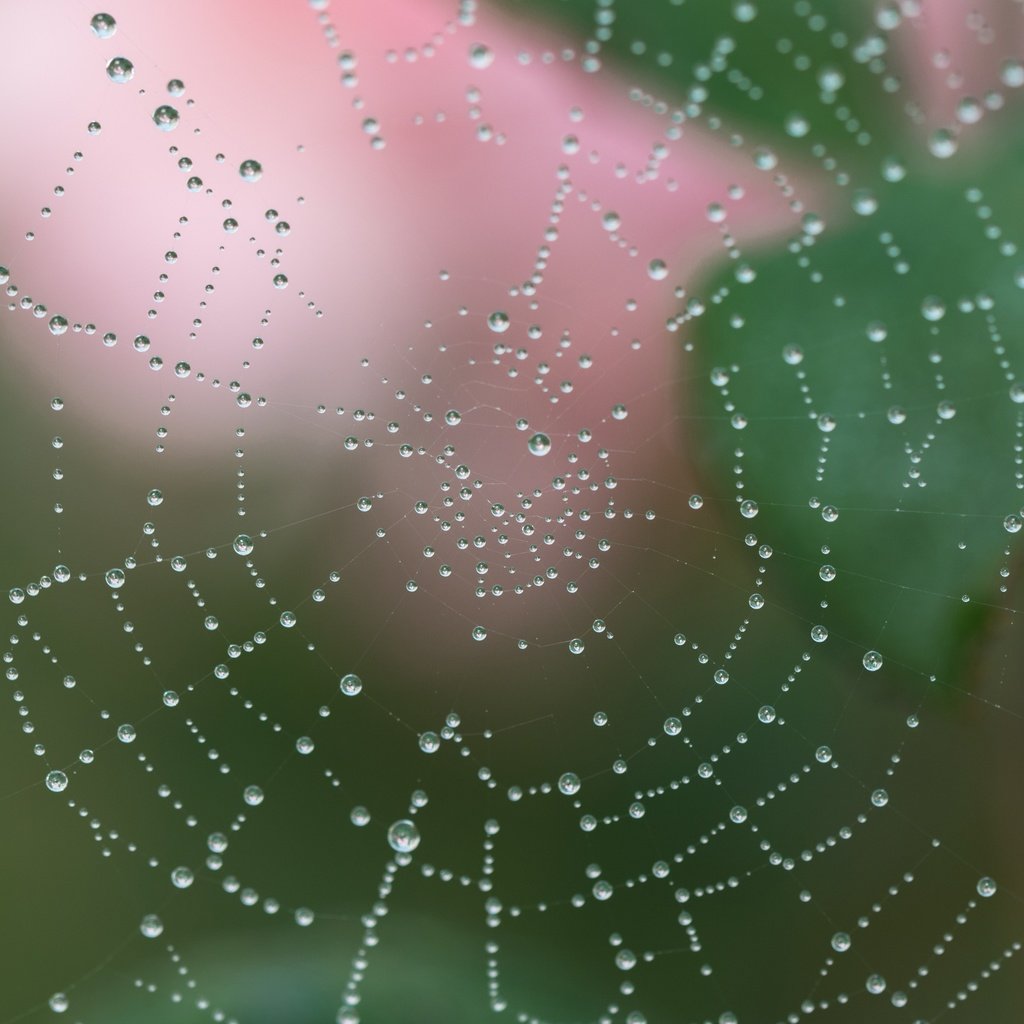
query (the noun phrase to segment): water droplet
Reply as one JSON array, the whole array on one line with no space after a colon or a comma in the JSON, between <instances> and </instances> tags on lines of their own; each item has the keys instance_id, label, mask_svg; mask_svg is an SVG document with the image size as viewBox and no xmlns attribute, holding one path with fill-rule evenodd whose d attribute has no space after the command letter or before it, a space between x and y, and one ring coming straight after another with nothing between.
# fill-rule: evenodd
<instances>
[{"instance_id":1,"label":"water droplet","mask_svg":"<svg viewBox=\"0 0 1024 1024\"><path fill-rule=\"evenodd\" d=\"M121 84L128 82L134 77L134 65L129 59L119 56L111 59L106 66L106 72L108 76L113 82Z\"/></svg>"},{"instance_id":2,"label":"water droplet","mask_svg":"<svg viewBox=\"0 0 1024 1024\"><path fill-rule=\"evenodd\" d=\"M528 443L528 448L531 453L537 456L545 456L551 449L551 443L550 439L546 434L540 433L536 433L529 438Z\"/></svg>"},{"instance_id":3,"label":"water droplet","mask_svg":"<svg viewBox=\"0 0 1024 1024\"><path fill-rule=\"evenodd\" d=\"M855 212L862 216L869 216L875 213L878 208L878 201L874 194L871 190L862 187L854 192L852 198L852 206Z\"/></svg>"},{"instance_id":4,"label":"water droplet","mask_svg":"<svg viewBox=\"0 0 1024 1024\"><path fill-rule=\"evenodd\" d=\"M166 132L175 129L179 122L179 113L175 108L169 105L161 105L154 110L153 117L154 124L161 130Z\"/></svg>"},{"instance_id":5,"label":"water droplet","mask_svg":"<svg viewBox=\"0 0 1024 1024\"><path fill-rule=\"evenodd\" d=\"M472 67L478 70L484 69L490 66L494 60L494 53L489 47L481 43L477 43L470 46L469 51L469 62Z\"/></svg>"},{"instance_id":6,"label":"water droplet","mask_svg":"<svg viewBox=\"0 0 1024 1024\"><path fill-rule=\"evenodd\" d=\"M400 819L392 824L389 828L387 834L388 843L394 851L401 853L410 853L416 849L420 842L420 836L417 826L410 819Z\"/></svg>"},{"instance_id":7,"label":"water droplet","mask_svg":"<svg viewBox=\"0 0 1024 1024\"><path fill-rule=\"evenodd\" d=\"M47 789L56 793L61 792L68 786L68 779L65 773L59 770L52 770L45 776L45 784Z\"/></svg>"},{"instance_id":8,"label":"water droplet","mask_svg":"<svg viewBox=\"0 0 1024 1024\"><path fill-rule=\"evenodd\" d=\"M488 326L490 330L496 333L504 333L510 326L510 319L507 313L500 311L495 311L490 314L487 319Z\"/></svg>"},{"instance_id":9,"label":"water droplet","mask_svg":"<svg viewBox=\"0 0 1024 1024\"><path fill-rule=\"evenodd\" d=\"M234 551L239 555L246 556L252 553L254 546L253 538L244 534L238 534L234 540L232 546Z\"/></svg>"},{"instance_id":10,"label":"water droplet","mask_svg":"<svg viewBox=\"0 0 1024 1024\"><path fill-rule=\"evenodd\" d=\"M179 889L184 889L190 887L195 879L192 870L185 866L179 866L172 870L171 875L172 884Z\"/></svg>"},{"instance_id":11,"label":"water droplet","mask_svg":"<svg viewBox=\"0 0 1024 1024\"><path fill-rule=\"evenodd\" d=\"M140 931L143 936L150 939L157 938L162 934L164 927L162 920L155 914L147 914L141 919L140 926Z\"/></svg>"},{"instance_id":12,"label":"water droplet","mask_svg":"<svg viewBox=\"0 0 1024 1024\"><path fill-rule=\"evenodd\" d=\"M362 681L359 676L353 673L347 673L341 677L339 688L342 693L347 696L353 696L357 695L361 692L363 685Z\"/></svg>"},{"instance_id":13,"label":"water droplet","mask_svg":"<svg viewBox=\"0 0 1024 1024\"><path fill-rule=\"evenodd\" d=\"M258 181L262 176L262 167L261 163L253 159L246 159L239 165L239 173L243 180L251 182Z\"/></svg>"},{"instance_id":14,"label":"water droplet","mask_svg":"<svg viewBox=\"0 0 1024 1024\"><path fill-rule=\"evenodd\" d=\"M785 120L784 127L787 134L793 138L801 138L807 135L810 130L810 125L806 117L799 113L789 113Z\"/></svg>"},{"instance_id":15,"label":"water droplet","mask_svg":"<svg viewBox=\"0 0 1024 1024\"><path fill-rule=\"evenodd\" d=\"M956 153L958 146L956 136L949 129L941 128L933 132L929 139L928 145L931 154L940 159L948 159Z\"/></svg>"},{"instance_id":16,"label":"water droplet","mask_svg":"<svg viewBox=\"0 0 1024 1024\"><path fill-rule=\"evenodd\" d=\"M558 788L561 793L568 796L575 795L581 789L581 781L578 775L573 772L565 772L558 778Z\"/></svg>"},{"instance_id":17,"label":"water droplet","mask_svg":"<svg viewBox=\"0 0 1024 1024\"><path fill-rule=\"evenodd\" d=\"M1004 61L1000 70L1000 79L1002 84L1010 88L1019 88L1024 86L1024 63L1019 59L1015 59L1011 58Z\"/></svg>"},{"instance_id":18,"label":"water droplet","mask_svg":"<svg viewBox=\"0 0 1024 1024\"><path fill-rule=\"evenodd\" d=\"M96 38L105 39L112 37L116 31L116 20L109 14L100 12L94 15L90 21L90 26Z\"/></svg>"},{"instance_id":19,"label":"water droplet","mask_svg":"<svg viewBox=\"0 0 1024 1024\"><path fill-rule=\"evenodd\" d=\"M864 655L862 661L864 667L867 671L876 672L882 667L883 659L880 653L874 650L869 650Z\"/></svg>"},{"instance_id":20,"label":"water droplet","mask_svg":"<svg viewBox=\"0 0 1024 1024\"><path fill-rule=\"evenodd\" d=\"M977 883L976 889L979 895L986 898L992 897L997 889L997 884L992 878L987 876L981 878Z\"/></svg>"},{"instance_id":21,"label":"water droplet","mask_svg":"<svg viewBox=\"0 0 1024 1024\"><path fill-rule=\"evenodd\" d=\"M819 86L823 92L830 93L835 93L842 87L845 81L845 76L841 69L833 65L825 65L818 70L817 75L817 79Z\"/></svg>"},{"instance_id":22,"label":"water droplet","mask_svg":"<svg viewBox=\"0 0 1024 1024\"><path fill-rule=\"evenodd\" d=\"M105 573L105 580L108 586L113 589L117 589L123 586L125 581L125 575L124 571L118 568L112 568Z\"/></svg>"}]
</instances>

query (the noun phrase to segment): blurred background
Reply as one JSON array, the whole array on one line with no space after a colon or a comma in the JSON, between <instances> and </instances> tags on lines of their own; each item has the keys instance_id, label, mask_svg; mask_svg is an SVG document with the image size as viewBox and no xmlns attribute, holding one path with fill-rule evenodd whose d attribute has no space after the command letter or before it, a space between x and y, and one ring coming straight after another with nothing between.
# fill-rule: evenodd
<instances>
[{"instance_id":1,"label":"blurred background","mask_svg":"<svg viewBox=\"0 0 1024 1024\"><path fill-rule=\"evenodd\" d=\"M1021 47L1024 8L1016 0L520 2L122 4L108 9L6 2L0 254L4 482L5 661L2 1024L60 1014L73 1021L442 1021L787 1022L820 1015L839 1021L1020 1020L1022 715L1019 558L1024 452Z\"/></svg>"}]
</instances>

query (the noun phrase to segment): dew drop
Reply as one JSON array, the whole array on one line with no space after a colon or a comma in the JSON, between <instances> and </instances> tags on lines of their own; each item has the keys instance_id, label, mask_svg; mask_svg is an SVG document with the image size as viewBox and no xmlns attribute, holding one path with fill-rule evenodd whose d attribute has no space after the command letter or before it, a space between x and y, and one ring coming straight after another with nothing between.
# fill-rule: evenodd
<instances>
[{"instance_id":1,"label":"dew drop","mask_svg":"<svg viewBox=\"0 0 1024 1024\"><path fill-rule=\"evenodd\" d=\"M161 130L167 132L171 131L176 128L179 122L179 113L175 108L169 105L161 105L154 110L153 117L154 124Z\"/></svg>"},{"instance_id":2,"label":"dew drop","mask_svg":"<svg viewBox=\"0 0 1024 1024\"><path fill-rule=\"evenodd\" d=\"M571 796L576 794L581 789L581 781L578 775L573 772L565 772L558 778L558 789L564 795Z\"/></svg>"},{"instance_id":3,"label":"dew drop","mask_svg":"<svg viewBox=\"0 0 1024 1024\"><path fill-rule=\"evenodd\" d=\"M494 60L494 53L489 47L481 43L477 43L470 46L468 55L470 65L475 69L482 70L490 66Z\"/></svg>"},{"instance_id":4,"label":"dew drop","mask_svg":"<svg viewBox=\"0 0 1024 1024\"><path fill-rule=\"evenodd\" d=\"M111 81L121 84L126 83L132 79L134 75L134 65L128 58L118 56L111 59L106 66L106 72Z\"/></svg>"},{"instance_id":5,"label":"dew drop","mask_svg":"<svg viewBox=\"0 0 1024 1024\"><path fill-rule=\"evenodd\" d=\"M507 313L500 311L495 311L490 314L487 319L488 326L490 330L496 333L504 333L510 326L510 319Z\"/></svg>"},{"instance_id":6,"label":"dew drop","mask_svg":"<svg viewBox=\"0 0 1024 1024\"><path fill-rule=\"evenodd\" d=\"M363 685L362 681L359 676L353 673L348 673L343 675L340 681L339 686L340 691L345 695L350 697L357 695L361 692Z\"/></svg>"},{"instance_id":7,"label":"dew drop","mask_svg":"<svg viewBox=\"0 0 1024 1024\"><path fill-rule=\"evenodd\" d=\"M96 38L105 39L112 37L116 31L116 20L109 14L100 12L94 15L90 21L90 26Z\"/></svg>"},{"instance_id":8,"label":"dew drop","mask_svg":"<svg viewBox=\"0 0 1024 1024\"><path fill-rule=\"evenodd\" d=\"M393 850L399 853L410 853L416 849L420 842L420 836L417 826L410 819L400 819L390 826L387 833L388 842Z\"/></svg>"}]
</instances>

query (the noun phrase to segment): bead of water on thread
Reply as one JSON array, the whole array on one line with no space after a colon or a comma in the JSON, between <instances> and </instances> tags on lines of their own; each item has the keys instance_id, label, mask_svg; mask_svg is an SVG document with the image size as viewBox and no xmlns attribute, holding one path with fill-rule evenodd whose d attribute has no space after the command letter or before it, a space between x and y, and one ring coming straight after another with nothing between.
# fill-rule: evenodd
<instances>
[{"instance_id":1,"label":"bead of water on thread","mask_svg":"<svg viewBox=\"0 0 1024 1024\"><path fill-rule=\"evenodd\" d=\"M536 456L545 456L551 449L551 441L547 434L540 433L536 433L529 438L527 443L529 452Z\"/></svg>"},{"instance_id":2,"label":"bead of water on thread","mask_svg":"<svg viewBox=\"0 0 1024 1024\"><path fill-rule=\"evenodd\" d=\"M106 66L106 72L111 81L120 84L126 83L132 79L134 75L134 66L128 58L120 56L111 59Z\"/></svg>"},{"instance_id":3,"label":"bead of water on thread","mask_svg":"<svg viewBox=\"0 0 1024 1024\"><path fill-rule=\"evenodd\" d=\"M493 51L486 45L482 43L471 44L468 53L469 64L476 70L482 70L487 68L493 63L494 57Z\"/></svg>"},{"instance_id":4,"label":"bead of water on thread","mask_svg":"<svg viewBox=\"0 0 1024 1024\"><path fill-rule=\"evenodd\" d=\"M410 853L416 849L420 842L420 836L417 826L410 819L400 819L392 824L389 828L387 834L388 843L396 853Z\"/></svg>"},{"instance_id":5,"label":"bead of water on thread","mask_svg":"<svg viewBox=\"0 0 1024 1024\"><path fill-rule=\"evenodd\" d=\"M173 885L179 889L184 889L189 887L193 884L194 878L192 870L185 866L178 866L171 873L171 880Z\"/></svg>"},{"instance_id":6,"label":"bead of water on thread","mask_svg":"<svg viewBox=\"0 0 1024 1024\"><path fill-rule=\"evenodd\" d=\"M863 655L862 664L867 671L876 672L882 667L883 659L880 653L874 650L869 650Z\"/></svg>"},{"instance_id":7,"label":"bead of water on thread","mask_svg":"<svg viewBox=\"0 0 1024 1024\"><path fill-rule=\"evenodd\" d=\"M581 785L581 781L578 775L573 772L565 772L559 777L557 785L559 790L563 795L572 796L579 792Z\"/></svg>"},{"instance_id":8,"label":"bead of water on thread","mask_svg":"<svg viewBox=\"0 0 1024 1024\"><path fill-rule=\"evenodd\" d=\"M260 162L254 159L247 159L242 161L239 167L239 174L242 179L249 182L254 182L259 180L262 176L262 166Z\"/></svg>"},{"instance_id":9,"label":"bead of water on thread","mask_svg":"<svg viewBox=\"0 0 1024 1024\"><path fill-rule=\"evenodd\" d=\"M155 125L161 130L166 132L174 130L177 126L180 119L177 109L169 105L164 104L157 107L154 111L152 118Z\"/></svg>"},{"instance_id":10,"label":"bead of water on thread","mask_svg":"<svg viewBox=\"0 0 1024 1024\"><path fill-rule=\"evenodd\" d=\"M105 39L112 37L116 31L116 21L110 14L101 12L92 16L90 22L90 26L96 38Z\"/></svg>"},{"instance_id":11,"label":"bead of water on thread","mask_svg":"<svg viewBox=\"0 0 1024 1024\"><path fill-rule=\"evenodd\" d=\"M359 676L353 673L347 673L341 677L339 684L339 688L342 693L347 696L353 696L357 695L361 692L363 684Z\"/></svg>"},{"instance_id":12,"label":"bead of water on thread","mask_svg":"<svg viewBox=\"0 0 1024 1024\"><path fill-rule=\"evenodd\" d=\"M886 989L886 980L881 974L872 974L866 979L865 986L868 992L872 994L880 994Z\"/></svg>"},{"instance_id":13,"label":"bead of water on thread","mask_svg":"<svg viewBox=\"0 0 1024 1024\"><path fill-rule=\"evenodd\" d=\"M504 333L510 326L510 319L507 313L500 311L494 311L488 316L487 321L489 329L496 333Z\"/></svg>"},{"instance_id":14,"label":"bead of water on thread","mask_svg":"<svg viewBox=\"0 0 1024 1024\"><path fill-rule=\"evenodd\" d=\"M980 896L987 898L993 896L997 889L997 883L990 877L986 876L981 878L977 883L976 890Z\"/></svg>"}]
</instances>

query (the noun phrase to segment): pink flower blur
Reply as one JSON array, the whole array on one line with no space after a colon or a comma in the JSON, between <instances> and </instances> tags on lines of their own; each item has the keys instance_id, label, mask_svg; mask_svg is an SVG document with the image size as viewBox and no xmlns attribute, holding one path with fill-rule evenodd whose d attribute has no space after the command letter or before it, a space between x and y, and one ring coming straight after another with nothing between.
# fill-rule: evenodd
<instances>
[{"instance_id":1,"label":"pink flower blur","mask_svg":"<svg viewBox=\"0 0 1024 1024\"><path fill-rule=\"evenodd\" d=\"M584 462L598 484L616 477L622 506L670 512L693 488L686 447L684 334L665 324L687 307L694 278L710 265L797 226L808 199L807 187L756 169L749 153L756 142L672 120L673 103L608 67L588 72L560 33L486 8L456 21L451 4L392 0L323 9L268 2L156 5L133 0L118 4L116 35L95 39L87 20L57 5L17 4L9 13L4 46L8 77L26 88L3 112L3 137L21 140L2 157L6 191L0 256L20 292L48 309L40 320L19 309L5 318L6 345L28 373L35 406L43 416L54 393L65 399L64 419L126 475L117 490L144 493L154 480L178 503L192 543L223 543L237 528L273 528L341 508L329 532L373 540L372 526L406 524L389 542L402 569L387 585L436 571L420 554L437 534L436 518L413 514L416 499L437 511L459 463L483 486L465 506L467 535L491 529L494 505L514 514L524 493L543 490L530 515L558 516ZM449 537L436 561L460 559L444 599L469 615L476 552L455 552ZM565 633L542 601L526 626L508 593L501 610L508 627L551 638ZM230 493L236 447L260 495L237 521ZM486 585L527 582L535 571L520 536L513 580L493 571ZM132 81L113 83L104 67L116 55L134 62ZM46 320L56 313L96 331L50 335ZM173 132L159 131L152 114L163 103L181 113ZM374 496L381 519L348 515L357 496ZM550 436L552 452L539 459L526 446L534 431ZM252 158L263 166L259 181L242 180L239 165ZM508 331L495 334L487 320L496 310L508 314ZM605 501L583 487L575 506ZM168 95L169 79L184 81L183 96ZM47 69L39 69L40 39L47 40ZM709 220L709 204L720 204L725 220ZM138 334L151 340L145 353L132 349ZM564 493L551 489L555 476L568 478Z\"/></svg>"}]
</instances>

